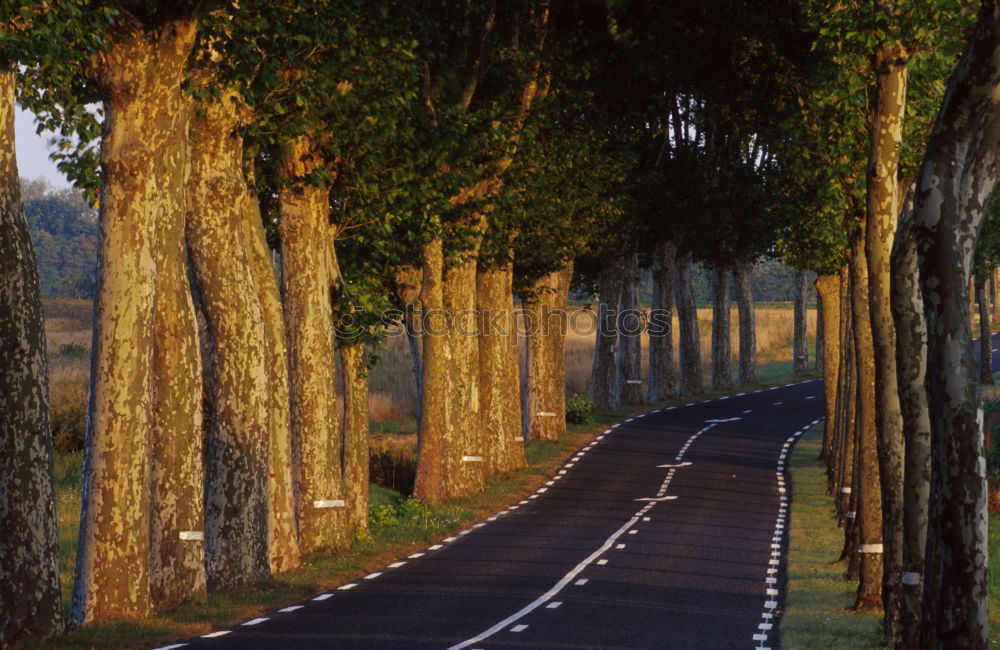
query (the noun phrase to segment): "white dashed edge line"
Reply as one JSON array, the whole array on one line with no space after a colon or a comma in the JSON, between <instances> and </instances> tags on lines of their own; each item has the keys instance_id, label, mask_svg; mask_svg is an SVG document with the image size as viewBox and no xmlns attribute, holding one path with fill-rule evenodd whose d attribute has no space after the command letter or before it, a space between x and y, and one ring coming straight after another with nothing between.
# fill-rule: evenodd
<instances>
[{"instance_id":1,"label":"white dashed edge line","mask_svg":"<svg viewBox=\"0 0 1000 650\"><path fill-rule=\"evenodd\" d=\"M771 554L765 574L764 588L765 600L760 622L756 631L752 635L752 641L757 643L756 650L768 650L765 644L772 632L774 616L779 604L779 591L776 586L778 582L777 575L781 561L781 551L785 525L789 504L785 483L786 462L793 444L808 430L824 419L820 418L811 422L787 438L781 449L776 465L776 478L779 497L779 506L775 521L774 533L771 540Z\"/></svg>"}]
</instances>

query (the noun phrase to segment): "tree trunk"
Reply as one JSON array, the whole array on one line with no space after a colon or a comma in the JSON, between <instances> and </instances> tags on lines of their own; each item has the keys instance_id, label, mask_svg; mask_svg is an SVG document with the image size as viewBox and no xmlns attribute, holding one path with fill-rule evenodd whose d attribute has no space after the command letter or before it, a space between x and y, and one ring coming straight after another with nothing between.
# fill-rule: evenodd
<instances>
[{"instance_id":1,"label":"tree trunk","mask_svg":"<svg viewBox=\"0 0 1000 650\"><path fill-rule=\"evenodd\" d=\"M445 488L444 477L451 469L445 451L448 410L449 405L445 398L449 383L447 363L449 352L448 330L452 323L444 311L443 292L443 244L441 238L436 238L423 246L423 276L420 296L423 310L422 379L423 392L417 466L414 490L414 498L440 502L448 496Z\"/></svg>"},{"instance_id":2,"label":"tree trunk","mask_svg":"<svg viewBox=\"0 0 1000 650\"><path fill-rule=\"evenodd\" d=\"M445 451L449 458L450 471L444 477L449 497L464 496L482 491L485 486L486 471L485 466L486 442L480 419L480 366L476 311L476 251L470 251L445 270L442 286L445 312L451 317L452 326L448 333L450 354L447 359L446 384L440 385L447 390L444 397L449 403L446 422ZM433 387L429 384L425 384L427 391Z\"/></svg>"},{"instance_id":3,"label":"tree trunk","mask_svg":"<svg viewBox=\"0 0 1000 650\"><path fill-rule=\"evenodd\" d=\"M101 239L98 257L99 285L97 297L81 514L72 621L83 622L149 615L152 609L150 574L150 479L153 394L153 364L157 230L161 209L176 209L176 203L183 200L183 187L165 185L156 172L171 146L173 115L182 110L180 86L197 27L193 21L167 22L154 31L125 27L108 48L95 55L91 67L104 99L105 129L101 142L102 190L100 203ZM197 423L190 423L189 431L197 431Z\"/></svg>"},{"instance_id":4,"label":"tree trunk","mask_svg":"<svg viewBox=\"0 0 1000 650\"><path fill-rule=\"evenodd\" d=\"M672 328L676 256L676 245L670 240L657 245L653 255L653 292L649 323L649 363L648 402L655 403L674 397L675 392L675 372L673 359Z\"/></svg>"},{"instance_id":5,"label":"tree trunk","mask_svg":"<svg viewBox=\"0 0 1000 650\"><path fill-rule=\"evenodd\" d=\"M892 260L892 305L897 343L896 350L898 383L905 444L904 505L903 591L901 606L901 636L897 648L916 648L920 643L922 609L931 467L930 454L931 436L926 388L927 334L923 298L919 285L918 255L912 234L913 222L913 198L911 193L902 214L895 239Z\"/></svg>"},{"instance_id":6,"label":"tree trunk","mask_svg":"<svg viewBox=\"0 0 1000 650\"><path fill-rule=\"evenodd\" d=\"M734 268L734 274L739 322L739 340L738 383L742 385L756 383L757 379L756 324L755 315L755 310L750 281L753 267L752 263L737 263Z\"/></svg>"},{"instance_id":7,"label":"tree trunk","mask_svg":"<svg viewBox=\"0 0 1000 650\"><path fill-rule=\"evenodd\" d=\"M343 479L346 507L347 525L350 531L368 530L369 454L369 428L368 373L365 357L365 346L361 344L339 346L344 378L344 410Z\"/></svg>"},{"instance_id":8,"label":"tree trunk","mask_svg":"<svg viewBox=\"0 0 1000 650\"><path fill-rule=\"evenodd\" d=\"M861 555L860 578L854 610L878 609L882 602L882 583L883 579L881 489L877 445L877 422L875 398L875 359L867 352L873 348L867 263L862 232L850 253L850 261L853 328L857 353L858 446L858 473L854 482L858 495L857 517L860 535Z\"/></svg>"},{"instance_id":9,"label":"tree trunk","mask_svg":"<svg viewBox=\"0 0 1000 650\"><path fill-rule=\"evenodd\" d=\"M322 548L347 546L348 541L342 474L340 429L336 406L333 328L327 261L329 242L329 191L305 183L302 179L320 164L313 157L307 137L301 136L289 144L282 161L282 173L290 185L280 192L280 230L292 402L293 449L298 460L298 515L301 552L308 553Z\"/></svg>"},{"instance_id":10,"label":"tree trunk","mask_svg":"<svg viewBox=\"0 0 1000 650\"><path fill-rule=\"evenodd\" d=\"M823 312L824 307L822 301L817 298L817 317L816 334L814 346L814 362L813 369L818 373L823 373L824 355L823 351L825 343L825 320Z\"/></svg>"},{"instance_id":11,"label":"tree trunk","mask_svg":"<svg viewBox=\"0 0 1000 650\"><path fill-rule=\"evenodd\" d=\"M277 574L300 566L300 551L295 512L295 488L293 480L293 460L289 363L284 316L279 287L267 242L256 192L251 190L243 205L242 235L263 316L268 392L268 511L268 556L271 573Z\"/></svg>"},{"instance_id":12,"label":"tree trunk","mask_svg":"<svg viewBox=\"0 0 1000 650\"><path fill-rule=\"evenodd\" d=\"M991 322L995 323L1000 321L1000 265L992 270L991 277L992 275L992 292L991 296L992 300L992 311Z\"/></svg>"},{"instance_id":13,"label":"tree trunk","mask_svg":"<svg viewBox=\"0 0 1000 650\"><path fill-rule=\"evenodd\" d=\"M410 266L401 266L393 268L393 283L394 293L398 308L401 310L401 326L409 347L412 368L416 389L416 421L419 434L422 417L423 382L422 365L422 310L419 303L421 287L420 270Z\"/></svg>"},{"instance_id":14,"label":"tree trunk","mask_svg":"<svg viewBox=\"0 0 1000 650\"><path fill-rule=\"evenodd\" d=\"M992 347L991 334L990 311L987 295L985 279L977 279L978 283L977 290L977 296L979 304L980 326L980 383L986 385L994 384L992 369Z\"/></svg>"},{"instance_id":15,"label":"tree trunk","mask_svg":"<svg viewBox=\"0 0 1000 650\"><path fill-rule=\"evenodd\" d=\"M549 390L552 396L552 403L556 413L556 423L560 434L567 430L566 421L566 337L569 330L569 297L574 270L572 260L556 273L557 287L554 306L557 317L554 323L556 329L548 347L550 358L550 364L553 370L550 374L550 386Z\"/></svg>"},{"instance_id":16,"label":"tree trunk","mask_svg":"<svg viewBox=\"0 0 1000 650\"><path fill-rule=\"evenodd\" d=\"M638 293L640 278L637 252L625 255L623 281L617 329L619 338L616 361L617 365L617 380L618 404L637 405L642 403L641 333L643 328L643 315L640 309Z\"/></svg>"},{"instance_id":17,"label":"tree trunk","mask_svg":"<svg viewBox=\"0 0 1000 650\"><path fill-rule=\"evenodd\" d=\"M0 213L0 321L0 414L0 531L0 643L13 645L52 637L63 632L63 618L59 579L59 551L54 484L53 449L50 420L46 342L35 256L20 198L19 178L15 154L14 103L15 72L8 70L0 72Z\"/></svg>"},{"instance_id":18,"label":"tree trunk","mask_svg":"<svg viewBox=\"0 0 1000 650\"><path fill-rule=\"evenodd\" d=\"M837 420L836 400L837 396L837 384L840 367L840 357L841 353L839 336L840 322L840 276L831 274L818 276L815 284L822 310L824 334L829 332L829 336L825 336L822 351L824 359L822 366L823 370L826 419L821 457L829 462L833 441L833 434Z\"/></svg>"},{"instance_id":19,"label":"tree trunk","mask_svg":"<svg viewBox=\"0 0 1000 650\"><path fill-rule=\"evenodd\" d=\"M694 301L691 275L692 263L692 255L689 251L678 258L677 269L676 302L678 314L679 334L680 384L678 394L686 396L697 395L704 391L702 382L700 348L696 305Z\"/></svg>"},{"instance_id":20,"label":"tree trunk","mask_svg":"<svg viewBox=\"0 0 1000 650\"><path fill-rule=\"evenodd\" d=\"M714 268L713 279L712 355L711 364L713 390L727 390L732 388L731 353L730 320L730 289L731 267L727 264L719 264Z\"/></svg>"},{"instance_id":21,"label":"tree trunk","mask_svg":"<svg viewBox=\"0 0 1000 650\"><path fill-rule=\"evenodd\" d=\"M932 438L932 479L930 499L925 590L924 613L924 643L927 647L986 648L988 644L988 613L986 484L981 402L971 342L970 315L961 297L969 279L976 238L996 182L995 170L1000 152L1000 105L995 98L1000 79L1000 6L993 0L981 4L978 23L949 83L925 152L917 182L914 232L927 325L927 389Z\"/></svg>"},{"instance_id":22,"label":"tree trunk","mask_svg":"<svg viewBox=\"0 0 1000 650\"><path fill-rule=\"evenodd\" d=\"M798 376L808 374L807 316L806 305L806 295L807 285L805 271L796 270L794 284L795 291L794 296L793 348L793 375Z\"/></svg>"},{"instance_id":23,"label":"tree trunk","mask_svg":"<svg viewBox=\"0 0 1000 650\"><path fill-rule=\"evenodd\" d=\"M524 444L521 422L521 391L517 342L517 323L513 297L513 263L508 263L498 268L479 271L477 279L477 307L479 315L479 337L480 383L482 392L480 416L486 444L485 470L488 475L511 471L525 465Z\"/></svg>"},{"instance_id":24,"label":"tree trunk","mask_svg":"<svg viewBox=\"0 0 1000 650\"><path fill-rule=\"evenodd\" d=\"M619 344L617 327L624 281L624 269L620 258L612 258L604 261L600 274L600 302L598 307L597 328L590 385L590 396L599 410L610 410L618 407L616 350Z\"/></svg>"},{"instance_id":25,"label":"tree trunk","mask_svg":"<svg viewBox=\"0 0 1000 650\"><path fill-rule=\"evenodd\" d=\"M270 576L267 544L268 522L268 383L264 322L247 250L242 234L245 204L250 199L242 169L242 137L233 93L224 93L219 100L208 99L199 106L200 117L193 125L187 238L214 348L212 410L206 457L205 545L208 586L213 592L249 584Z\"/></svg>"},{"instance_id":26,"label":"tree trunk","mask_svg":"<svg viewBox=\"0 0 1000 650\"><path fill-rule=\"evenodd\" d=\"M901 633L901 615L903 548L903 477L904 447L896 366L896 339L890 300L891 254L899 210L898 164L902 142L907 80L907 52L901 44L882 44L877 48L874 63L877 89L872 124L867 176L865 250L868 272L870 324L874 346L875 398L882 523L883 563L883 600L885 637L892 645Z\"/></svg>"}]
</instances>

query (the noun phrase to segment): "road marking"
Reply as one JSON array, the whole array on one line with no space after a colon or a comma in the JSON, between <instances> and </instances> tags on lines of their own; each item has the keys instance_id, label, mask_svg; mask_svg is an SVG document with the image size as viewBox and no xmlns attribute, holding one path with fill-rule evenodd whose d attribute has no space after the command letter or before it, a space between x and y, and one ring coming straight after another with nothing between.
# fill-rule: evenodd
<instances>
[{"instance_id":1,"label":"road marking","mask_svg":"<svg viewBox=\"0 0 1000 650\"><path fill-rule=\"evenodd\" d=\"M655 467L662 468L673 469L686 467L692 465L693 463L689 461L679 462L681 463L667 464L662 464Z\"/></svg>"},{"instance_id":2,"label":"road marking","mask_svg":"<svg viewBox=\"0 0 1000 650\"><path fill-rule=\"evenodd\" d=\"M563 604L562 601L552 601L546 605L546 608L553 609L555 609L559 607Z\"/></svg>"},{"instance_id":3,"label":"road marking","mask_svg":"<svg viewBox=\"0 0 1000 650\"><path fill-rule=\"evenodd\" d=\"M174 650L178 648L186 647L188 645L185 643L176 643L178 644L173 644L165 646L160 647L153 650Z\"/></svg>"},{"instance_id":4,"label":"road marking","mask_svg":"<svg viewBox=\"0 0 1000 650\"><path fill-rule=\"evenodd\" d=\"M362 579L367 580L371 580L376 578L382 575L382 573L380 572L374 572L370 574L369 574Z\"/></svg>"},{"instance_id":5,"label":"road marking","mask_svg":"<svg viewBox=\"0 0 1000 650\"><path fill-rule=\"evenodd\" d=\"M608 561L607 559L601 559L596 562L597 565L606 565Z\"/></svg>"},{"instance_id":6,"label":"road marking","mask_svg":"<svg viewBox=\"0 0 1000 650\"><path fill-rule=\"evenodd\" d=\"M260 618L255 618L243 623L242 622L242 626L254 626L269 620L269 618L265 617L258 617Z\"/></svg>"},{"instance_id":7,"label":"road marking","mask_svg":"<svg viewBox=\"0 0 1000 650\"><path fill-rule=\"evenodd\" d=\"M326 600L330 598L335 594L332 593L325 593L327 594L322 594L311 599L311 600L316 601L322 601Z\"/></svg>"},{"instance_id":8,"label":"road marking","mask_svg":"<svg viewBox=\"0 0 1000 650\"><path fill-rule=\"evenodd\" d=\"M407 557L410 559L416 559L421 557L425 555L425 553L421 552L416 552Z\"/></svg>"},{"instance_id":9,"label":"road marking","mask_svg":"<svg viewBox=\"0 0 1000 650\"><path fill-rule=\"evenodd\" d=\"M621 550L625 548L627 546L623 543L618 543L615 548L618 550Z\"/></svg>"},{"instance_id":10,"label":"road marking","mask_svg":"<svg viewBox=\"0 0 1000 650\"><path fill-rule=\"evenodd\" d=\"M526 624L520 624L515 626L510 629L511 632L521 632L530 627Z\"/></svg>"},{"instance_id":11,"label":"road marking","mask_svg":"<svg viewBox=\"0 0 1000 650\"><path fill-rule=\"evenodd\" d=\"M358 585L355 583L349 583L338 587L338 590L349 590L353 588Z\"/></svg>"},{"instance_id":12,"label":"road marking","mask_svg":"<svg viewBox=\"0 0 1000 650\"><path fill-rule=\"evenodd\" d=\"M221 630L219 631L213 632L202 636L201 638L217 638L229 634L232 630Z\"/></svg>"},{"instance_id":13,"label":"road marking","mask_svg":"<svg viewBox=\"0 0 1000 650\"><path fill-rule=\"evenodd\" d=\"M742 412L744 414L748 414L752 412L752 410L751 409L747 409Z\"/></svg>"},{"instance_id":14,"label":"road marking","mask_svg":"<svg viewBox=\"0 0 1000 650\"><path fill-rule=\"evenodd\" d=\"M563 589L572 582L577 586L581 586L587 583L587 578L576 578L582 571L597 560L628 530L638 521L638 517L633 517L617 530L594 552L578 564L546 592L520 610L474 637L452 646L447 650L460 650L471 646L493 635L519 620L541 606L546 604Z\"/></svg>"},{"instance_id":15,"label":"road marking","mask_svg":"<svg viewBox=\"0 0 1000 650\"><path fill-rule=\"evenodd\" d=\"M280 613L290 613L299 610L305 607L302 605L295 605L276 610Z\"/></svg>"}]
</instances>

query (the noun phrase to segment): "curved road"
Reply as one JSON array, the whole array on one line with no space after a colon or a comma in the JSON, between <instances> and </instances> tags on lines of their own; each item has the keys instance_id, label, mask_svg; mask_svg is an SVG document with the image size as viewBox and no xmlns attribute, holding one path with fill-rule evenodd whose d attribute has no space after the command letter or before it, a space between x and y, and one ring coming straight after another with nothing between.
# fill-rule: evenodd
<instances>
[{"instance_id":1,"label":"curved road","mask_svg":"<svg viewBox=\"0 0 1000 650\"><path fill-rule=\"evenodd\" d=\"M395 648L416 649L509 648L766 648L777 644L772 616L782 601L786 509L783 460L797 437L823 416L822 381L815 380L653 411L613 426L565 463L555 478L519 504L355 583L263 616L168 648Z\"/></svg>"}]
</instances>

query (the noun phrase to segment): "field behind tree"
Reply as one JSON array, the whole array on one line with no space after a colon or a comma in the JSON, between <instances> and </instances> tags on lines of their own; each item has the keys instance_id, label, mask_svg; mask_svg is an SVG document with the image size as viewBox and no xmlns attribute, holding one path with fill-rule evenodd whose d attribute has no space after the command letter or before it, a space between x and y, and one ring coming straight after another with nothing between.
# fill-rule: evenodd
<instances>
[{"instance_id":1,"label":"field behind tree","mask_svg":"<svg viewBox=\"0 0 1000 650\"><path fill-rule=\"evenodd\" d=\"M92 316L92 303L88 300L53 299L44 301L54 432L59 450L71 450L82 445L85 423ZM376 351L378 362L370 373L370 413L374 432L395 433L414 433L417 395L407 343L403 336L389 336L384 348ZM756 309L758 361L769 366L767 372L781 372L781 367L771 364L789 364L783 374L791 374L793 315L790 303L769 303ZM569 319L580 327L571 329L566 339L567 391L569 395L586 393L590 377L594 340L592 311L576 305ZM710 381L711 308L698 308L703 368L706 384ZM808 335L810 339L810 362L813 363L816 316L815 308L808 311ZM738 352L738 321L735 308L731 312L731 332L734 363ZM644 374L647 362L648 337L642 336ZM673 333L675 351L677 347L677 320L675 314Z\"/></svg>"}]
</instances>

